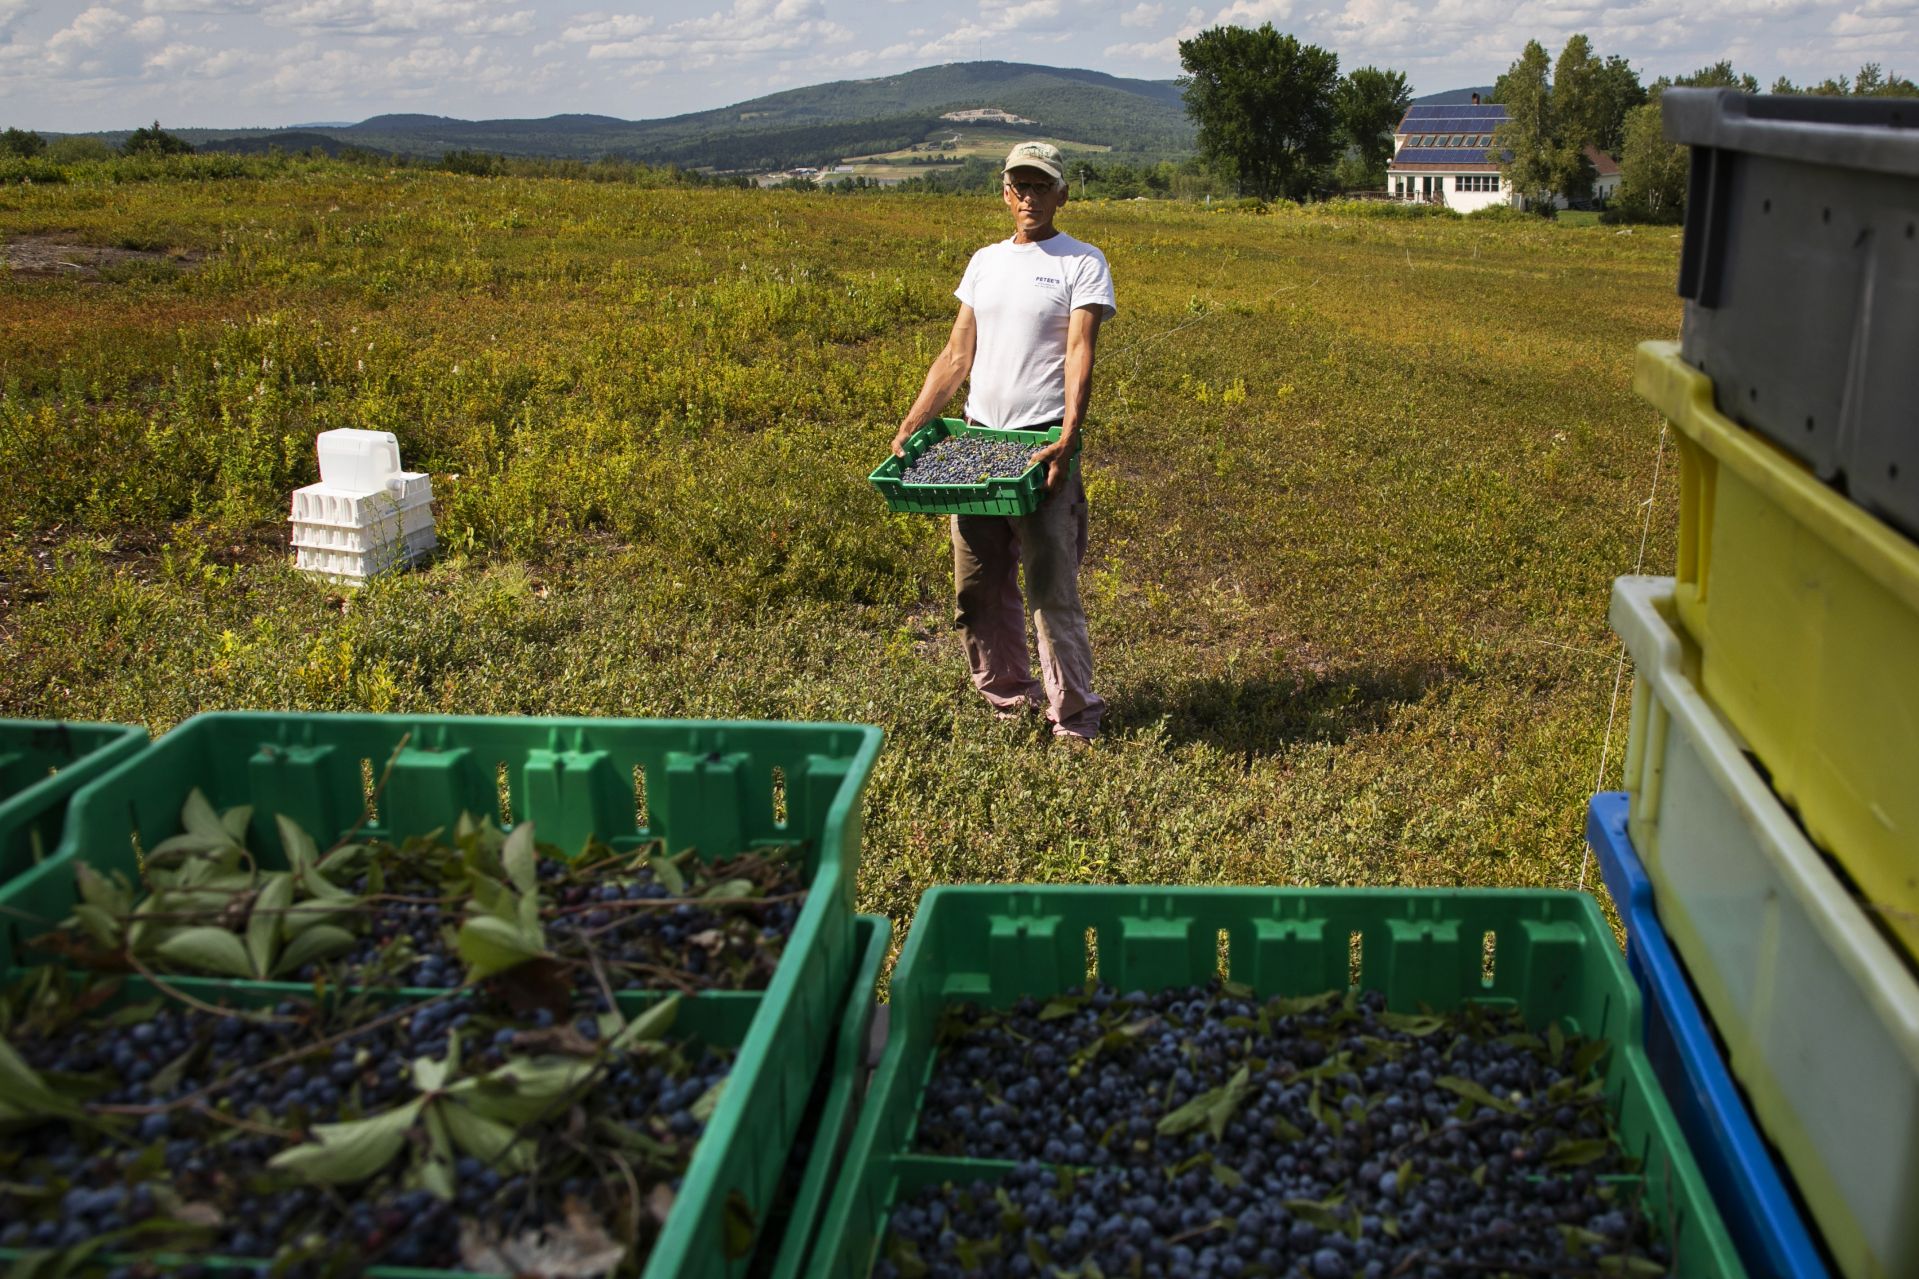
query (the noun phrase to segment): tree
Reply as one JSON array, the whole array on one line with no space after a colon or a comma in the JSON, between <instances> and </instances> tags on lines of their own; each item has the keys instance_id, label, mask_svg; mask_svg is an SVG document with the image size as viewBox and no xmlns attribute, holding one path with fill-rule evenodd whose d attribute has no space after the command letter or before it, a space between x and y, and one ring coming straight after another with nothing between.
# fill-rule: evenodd
<instances>
[{"instance_id":1,"label":"tree","mask_svg":"<svg viewBox=\"0 0 1919 1279\"><path fill-rule=\"evenodd\" d=\"M1339 84L1336 100L1344 143L1356 151L1357 164L1347 173L1347 181L1360 186L1383 185L1386 166L1392 155L1392 133L1412 100L1404 74L1367 66L1353 70Z\"/></svg>"},{"instance_id":2,"label":"tree","mask_svg":"<svg viewBox=\"0 0 1919 1279\"><path fill-rule=\"evenodd\" d=\"M1337 56L1279 32L1268 22L1255 31L1239 27L1216 27L1178 44L1184 75L1179 79L1188 113L1198 126L1200 153L1212 162L1232 165L1242 191L1263 198L1306 195L1315 177L1338 154Z\"/></svg>"},{"instance_id":3,"label":"tree","mask_svg":"<svg viewBox=\"0 0 1919 1279\"><path fill-rule=\"evenodd\" d=\"M1507 107L1508 118L1499 125L1494 135L1493 151L1506 153L1500 169L1514 190L1533 207L1551 211L1560 173L1548 71L1548 54L1539 42L1532 39L1506 73L1495 83L1494 100Z\"/></svg>"},{"instance_id":4,"label":"tree","mask_svg":"<svg viewBox=\"0 0 1919 1279\"><path fill-rule=\"evenodd\" d=\"M0 154L30 159L41 155L48 149L44 138L36 132L24 131L14 127L8 127L0 136Z\"/></svg>"},{"instance_id":5,"label":"tree","mask_svg":"<svg viewBox=\"0 0 1919 1279\"><path fill-rule=\"evenodd\" d=\"M1552 112L1560 141L1576 145L1595 144L1605 129L1602 79L1605 67L1593 54L1589 38L1583 34L1574 34L1568 39L1555 64L1550 85Z\"/></svg>"},{"instance_id":6,"label":"tree","mask_svg":"<svg viewBox=\"0 0 1919 1279\"><path fill-rule=\"evenodd\" d=\"M47 158L57 164L68 164L101 161L111 158L113 152L101 139L83 135L68 135L57 139L48 147Z\"/></svg>"},{"instance_id":7,"label":"tree","mask_svg":"<svg viewBox=\"0 0 1919 1279\"><path fill-rule=\"evenodd\" d=\"M1648 101L1648 92L1627 60L1616 55L1609 56L1597 73L1597 94L1600 104L1596 117L1598 132L1590 141L1602 150L1617 157L1623 149L1626 116L1630 111Z\"/></svg>"},{"instance_id":8,"label":"tree","mask_svg":"<svg viewBox=\"0 0 1919 1279\"><path fill-rule=\"evenodd\" d=\"M1671 143L1664 138L1659 99L1656 94L1652 101L1627 112L1620 163L1621 179L1617 202L1621 215L1632 221L1675 222L1682 218L1688 178L1688 147Z\"/></svg>"},{"instance_id":9,"label":"tree","mask_svg":"<svg viewBox=\"0 0 1919 1279\"><path fill-rule=\"evenodd\" d=\"M1919 97L1919 85L1895 73L1886 73L1880 63L1870 62L1863 65L1850 83L1842 76L1801 90L1783 76L1775 81L1771 92L1787 94L1803 93L1824 96L1880 96Z\"/></svg>"},{"instance_id":10,"label":"tree","mask_svg":"<svg viewBox=\"0 0 1919 1279\"><path fill-rule=\"evenodd\" d=\"M1711 66L1697 70L1688 76L1674 78L1673 84L1689 87L1716 87L1731 88L1750 93L1756 93L1760 90L1758 80L1749 73L1737 73L1729 60L1721 60Z\"/></svg>"},{"instance_id":11,"label":"tree","mask_svg":"<svg viewBox=\"0 0 1919 1279\"><path fill-rule=\"evenodd\" d=\"M183 140L163 130L157 120L149 127L135 130L122 146L123 152L130 156L141 155L162 156L191 154L194 148Z\"/></svg>"}]
</instances>

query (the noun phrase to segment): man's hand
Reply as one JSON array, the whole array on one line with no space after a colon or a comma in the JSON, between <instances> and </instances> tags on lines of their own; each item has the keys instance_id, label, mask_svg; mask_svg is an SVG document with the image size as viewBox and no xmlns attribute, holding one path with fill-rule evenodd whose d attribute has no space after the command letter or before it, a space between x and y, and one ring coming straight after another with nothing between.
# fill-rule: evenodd
<instances>
[{"instance_id":1,"label":"man's hand","mask_svg":"<svg viewBox=\"0 0 1919 1279\"><path fill-rule=\"evenodd\" d=\"M904 458L904 444L923 424L910 417L902 421L890 448L894 456Z\"/></svg>"},{"instance_id":2,"label":"man's hand","mask_svg":"<svg viewBox=\"0 0 1919 1279\"><path fill-rule=\"evenodd\" d=\"M1034 463L1047 465L1045 485L1048 494L1058 491L1070 474L1072 462L1069 440L1061 440L1047 446L1034 455Z\"/></svg>"}]
</instances>

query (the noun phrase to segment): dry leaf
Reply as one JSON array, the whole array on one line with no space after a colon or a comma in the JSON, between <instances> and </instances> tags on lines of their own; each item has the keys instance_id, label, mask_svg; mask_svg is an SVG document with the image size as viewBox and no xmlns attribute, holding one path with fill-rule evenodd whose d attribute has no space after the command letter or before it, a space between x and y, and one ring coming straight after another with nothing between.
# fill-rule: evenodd
<instances>
[{"instance_id":1,"label":"dry leaf","mask_svg":"<svg viewBox=\"0 0 1919 1279\"><path fill-rule=\"evenodd\" d=\"M215 1205L207 1202L189 1202L182 1205L171 1214L173 1218L186 1224L211 1228L217 1228L224 1223L224 1216Z\"/></svg>"},{"instance_id":2,"label":"dry leaf","mask_svg":"<svg viewBox=\"0 0 1919 1279\"><path fill-rule=\"evenodd\" d=\"M600 1223L579 1199L567 1200L565 1225L525 1232L511 1239L497 1239L488 1227L470 1219L462 1221L460 1246L462 1267L474 1271L511 1274L518 1279L589 1279L612 1272L625 1257L626 1248L611 1238Z\"/></svg>"},{"instance_id":3,"label":"dry leaf","mask_svg":"<svg viewBox=\"0 0 1919 1279\"><path fill-rule=\"evenodd\" d=\"M648 1194L646 1206L648 1212L658 1224L664 1225L674 1205L675 1193L668 1185L663 1183L654 1186Z\"/></svg>"}]
</instances>

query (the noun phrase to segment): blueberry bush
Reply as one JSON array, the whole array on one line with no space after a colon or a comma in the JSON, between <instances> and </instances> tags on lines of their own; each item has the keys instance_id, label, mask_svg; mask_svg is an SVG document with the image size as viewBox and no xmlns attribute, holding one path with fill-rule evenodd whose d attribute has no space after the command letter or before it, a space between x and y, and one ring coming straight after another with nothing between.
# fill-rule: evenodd
<instances>
[{"instance_id":1,"label":"blueberry bush","mask_svg":"<svg viewBox=\"0 0 1919 1279\"><path fill-rule=\"evenodd\" d=\"M1169 201L1072 200L1060 225L1108 254L1120 310L1101 330L1082 462L1091 520L1083 589L1106 721L1095 755L1059 752L1036 720L1000 723L972 690L950 615L950 553L942 520L891 514L867 482L950 328L968 255L1009 233L998 197L684 189L254 159L218 182L157 166L149 179L0 186L0 240L139 247L157 262L141 275L0 271L0 647L0 713L169 726L216 708L851 720L882 725L888 742L868 792L858 903L904 928L927 885L970 881L1565 886L1579 881L1582 807L1601 771L1619 650L1604 620L1612 577L1671 565L1677 504L1671 448L1660 465L1657 419L1629 389L1634 344L1678 333L1677 239L1656 233L1275 205L1263 213ZM298 577L286 564L288 494L316 478L313 434L340 425L394 430L408 465L432 472L442 554L432 566L350 592Z\"/></svg>"}]
</instances>

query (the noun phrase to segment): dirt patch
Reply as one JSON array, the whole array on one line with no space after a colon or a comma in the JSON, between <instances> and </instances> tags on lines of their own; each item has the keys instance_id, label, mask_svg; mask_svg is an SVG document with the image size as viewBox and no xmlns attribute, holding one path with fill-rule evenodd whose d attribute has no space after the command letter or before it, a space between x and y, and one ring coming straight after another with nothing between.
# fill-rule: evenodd
<instances>
[{"instance_id":1,"label":"dirt patch","mask_svg":"<svg viewBox=\"0 0 1919 1279\"><path fill-rule=\"evenodd\" d=\"M184 249L153 250L77 243L56 235L18 237L0 246L0 259L14 274L44 277L58 276L87 280L111 279L129 269L149 268L167 270L191 269L204 259L204 254Z\"/></svg>"}]
</instances>

